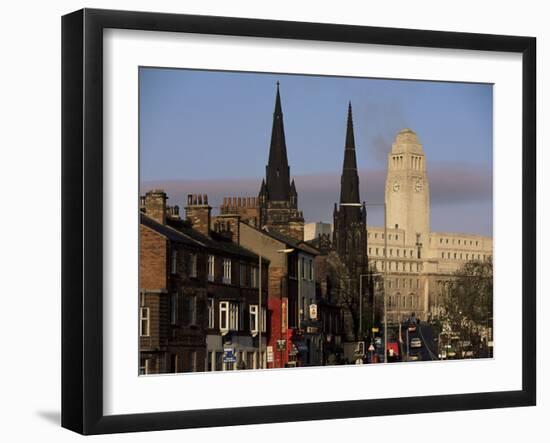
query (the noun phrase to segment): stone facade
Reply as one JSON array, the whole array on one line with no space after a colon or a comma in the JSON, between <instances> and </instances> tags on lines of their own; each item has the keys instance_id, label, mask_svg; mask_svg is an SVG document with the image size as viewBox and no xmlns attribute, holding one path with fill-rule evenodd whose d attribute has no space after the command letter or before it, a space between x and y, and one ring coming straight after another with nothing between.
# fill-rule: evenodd
<instances>
[{"instance_id":1,"label":"stone facade","mask_svg":"<svg viewBox=\"0 0 550 443\"><path fill-rule=\"evenodd\" d=\"M371 269L383 275L387 297L388 319L393 320L410 317L414 313L418 318L427 319L437 315L441 302L441 295L447 290L455 272L469 260L489 260L494 252L492 238L471 234L430 232L430 201L428 176L423 148L416 134L411 129L404 129L398 133L388 157L388 166L385 191L385 198L387 214L387 228L367 226L369 265Z\"/></svg>"},{"instance_id":2,"label":"stone facade","mask_svg":"<svg viewBox=\"0 0 550 443\"><path fill-rule=\"evenodd\" d=\"M295 240L302 241L304 237L304 219L303 214L298 208L298 195L294 180L290 181L290 168L288 162L279 85L277 83L277 90L268 163L266 167L266 178L262 182L258 198L259 216L259 225L260 229L266 228L280 233Z\"/></svg>"}]
</instances>

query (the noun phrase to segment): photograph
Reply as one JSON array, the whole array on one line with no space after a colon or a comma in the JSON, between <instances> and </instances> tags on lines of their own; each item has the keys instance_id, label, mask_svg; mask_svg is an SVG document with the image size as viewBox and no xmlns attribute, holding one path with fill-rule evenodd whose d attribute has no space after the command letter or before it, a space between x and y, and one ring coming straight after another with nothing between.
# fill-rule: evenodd
<instances>
[{"instance_id":1,"label":"photograph","mask_svg":"<svg viewBox=\"0 0 550 443\"><path fill-rule=\"evenodd\" d=\"M223 71L139 66L139 207L139 301L138 374L143 375L391 363L420 364L453 360L493 358L493 84L276 73Z\"/></svg>"}]
</instances>

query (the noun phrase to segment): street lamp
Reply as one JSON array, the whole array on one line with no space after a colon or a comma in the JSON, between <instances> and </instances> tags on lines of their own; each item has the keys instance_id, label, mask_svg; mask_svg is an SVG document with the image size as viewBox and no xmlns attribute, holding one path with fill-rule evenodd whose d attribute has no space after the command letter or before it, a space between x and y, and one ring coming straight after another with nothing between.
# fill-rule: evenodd
<instances>
[{"instance_id":1,"label":"street lamp","mask_svg":"<svg viewBox=\"0 0 550 443\"><path fill-rule=\"evenodd\" d=\"M288 254L292 253L296 249L292 248L288 248L286 249L282 249L275 251L278 253L285 254L286 260L287 276L289 271L288 268ZM281 321L280 336L281 342L283 339L283 308L282 310L283 304L283 295L281 292ZM282 364L282 347L279 352L280 359ZM288 282L285 287L287 292L288 290ZM300 296L300 294L299 293L298 296L298 300ZM285 346L287 345L285 342Z\"/></svg>"}]
</instances>

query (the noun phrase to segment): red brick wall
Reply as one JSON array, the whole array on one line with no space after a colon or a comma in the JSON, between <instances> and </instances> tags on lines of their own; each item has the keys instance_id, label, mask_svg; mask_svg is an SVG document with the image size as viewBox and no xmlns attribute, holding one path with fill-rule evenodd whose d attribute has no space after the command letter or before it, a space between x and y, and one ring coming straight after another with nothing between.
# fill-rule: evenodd
<instances>
[{"instance_id":1,"label":"red brick wall","mask_svg":"<svg viewBox=\"0 0 550 443\"><path fill-rule=\"evenodd\" d=\"M167 289L168 258L168 243L166 239L157 233L140 224L140 288L149 289Z\"/></svg>"}]
</instances>

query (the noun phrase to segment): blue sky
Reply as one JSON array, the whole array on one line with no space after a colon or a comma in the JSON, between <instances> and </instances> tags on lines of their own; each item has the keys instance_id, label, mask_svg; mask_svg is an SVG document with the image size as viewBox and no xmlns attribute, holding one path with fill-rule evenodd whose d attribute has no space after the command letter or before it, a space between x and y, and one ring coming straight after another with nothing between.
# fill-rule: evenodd
<instances>
[{"instance_id":1,"label":"blue sky","mask_svg":"<svg viewBox=\"0 0 550 443\"><path fill-rule=\"evenodd\" d=\"M291 176L296 177L300 205L307 221L330 221L333 202L337 199L345 134L347 103L352 100L362 199L374 203L382 201L387 154L397 131L408 126L417 133L426 153L432 200L432 230L468 232L492 235L492 85L480 84L246 73L149 68L140 68L140 178L142 192L153 186L164 186L171 197L171 204L182 204L187 193L208 193L212 204L219 204L224 195L257 195L268 157L276 81L280 81L280 87ZM380 211L372 208L369 224L382 224Z\"/></svg>"}]
</instances>

